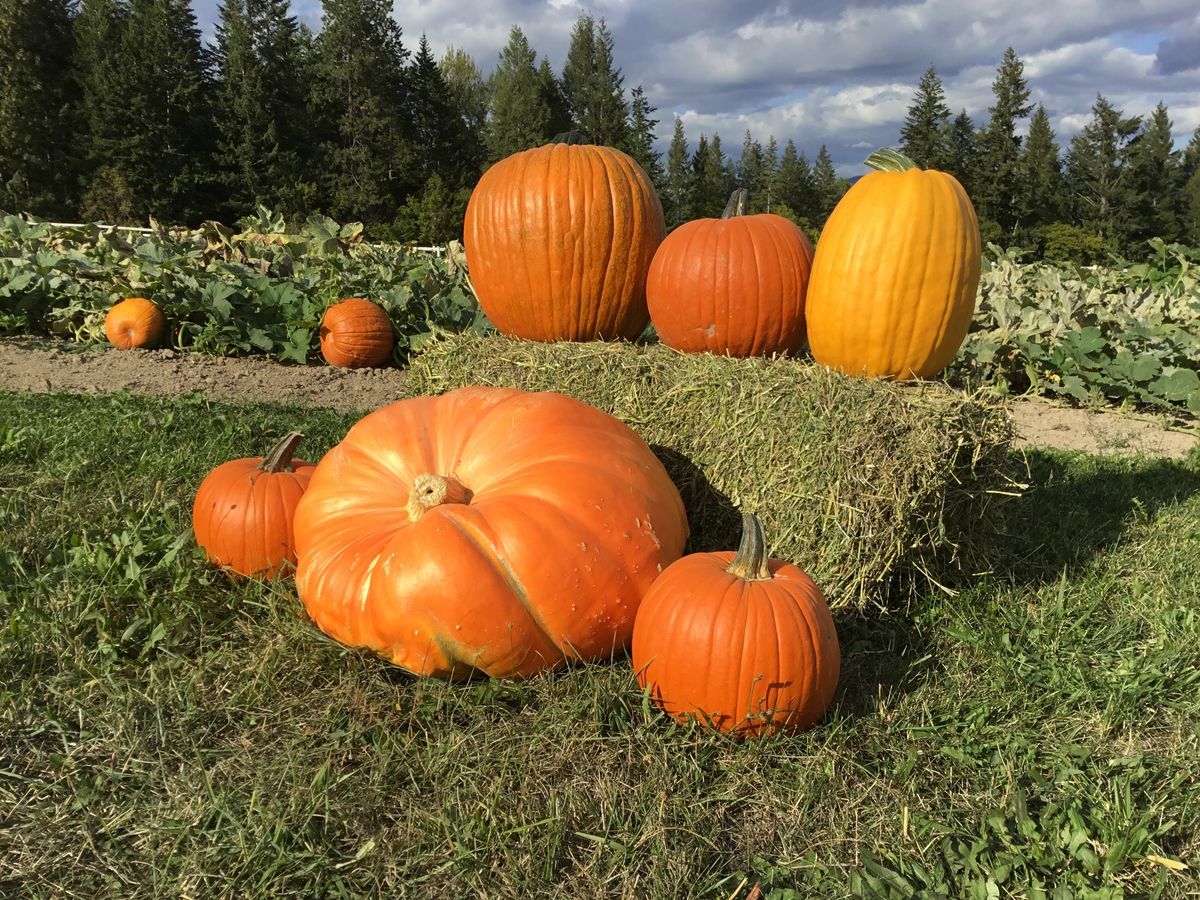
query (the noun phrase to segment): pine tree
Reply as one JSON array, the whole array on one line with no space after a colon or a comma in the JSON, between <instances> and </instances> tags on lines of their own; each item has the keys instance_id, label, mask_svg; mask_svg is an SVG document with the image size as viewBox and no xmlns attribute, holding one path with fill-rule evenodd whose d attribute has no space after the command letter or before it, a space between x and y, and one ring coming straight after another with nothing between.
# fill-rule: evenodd
<instances>
[{"instance_id":1,"label":"pine tree","mask_svg":"<svg viewBox=\"0 0 1200 900\"><path fill-rule=\"evenodd\" d=\"M1128 167L1129 144L1139 130L1140 120L1136 117L1127 118L1101 94L1092 108L1093 118L1072 140L1066 162L1068 185L1075 223L1101 238L1111 250L1122 248L1130 225L1129 218L1135 199Z\"/></svg>"},{"instance_id":2,"label":"pine tree","mask_svg":"<svg viewBox=\"0 0 1200 900\"><path fill-rule=\"evenodd\" d=\"M945 171L955 176L974 203L975 198L976 172L976 135L973 122L964 109L952 120L948 127L946 142L947 157L945 163Z\"/></svg>"},{"instance_id":3,"label":"pine tree","mask_svg":"<svg viewBox=\"0 0 1200 900\"><path fill-rule=\"evenodd\" d=\"M1134 194L1127 239L1130 243L1129 251L1133 256L1144 252L1144 241L1156 237L1171 241L1178 237L1180 229L1181 155L1173 149L1172 126L1166 106L1160 102L1153 111L1140 134L1131 146L1129 160L1131 188Z\"/></svg>"},{"instance_id":4,"label":"pine tree","mask_svg":"<svg viewBox=\"0 0 1200 900\"><path fill-rule=\"evenodd\" d=\"M124 71L111 65L112 48L119 46L128 16L128 9L114 0L84 0L73 23L75 46L75 75L79 90L80 129L75 141L75 154L81 161L79 216L87 220L101 220L112 223L135 222L133 189L111 154L126 126L127 116L122 95Z\"/></svg>"},{"instance_id":5,"label":"pine tree","mask_svg":"<svg viewBox=\"0 0 1200 900\"><path fill-rule=\"evenodd\" d=\"M692 216L697 217L716 217L722 212L734 187L727 166L727 160L722 148L719 134L715 133L710 141L702 135L693 158L693 168L696 176L692 193Z\"/></svg>"},{"instance_id":6,"label":"pine tree","mask_svg":"<svg viewBox=\"0 0 1200 900\"><path fill-rule=\"evenodd\" d=\"M992 86L995 102L989 109L990 118L979 137L979 167L975 203L981 218L990 220L998 225L1002 235L1012 235L1019 221L1020 173L1020 139L1016 134L1016 122L1031 113L1030 92L1023 71L1023 64L1010 46L1005 53Z\"/></svg>"},{"instance_id":7,"label":"pine tree","mask_svg":"<svg viewBox=\"0 0 1200 900\"><path fill-rule=\"evenodd\" d=\"M432 54L426 36L422 35L409 72L409 107L413 125L412 134L416 180L424 186L436 174L445 189L452 191L474 184L479 174L483 160L483 147L468 130L465 121L458 115L454 99Z\"/></svg>"},{"instance_id":8,"label":"pine tree","mask_svg":"<svg viewBox=\"0 0 1200 900\"><path fill-rule=\"evenodd\" d=\"M1040 228L1064 220L1064 186L1059 147L1055 140L1049 117L1043 105L1039 104L1033 115L1021 155L1019 183L1022 191L1018 211L1023 233L1032 235Z\"/></svg>"},{"instance_id":9,"label":"pine tree","mask_svg":"<svg viewBox=\"0 0 1200 900\"><path fill-rule=\"evenodd\" d=\"M793 140L789 140L780 161L773 195L781 209L774 210L811 229L816 223L818 206L815 183L811 166L805 155L798 152Z\"/></svg>"},{"instance_id":10,"label":"pine tree","mask_svg":"<svg viewBox=\"0 0 1200 900\"><path fill-rule=\"evenodd\" d=\"M621 146L625 143L628 112L623 89L623 78L615 63L613 55L613 39L603 19L598 22L587 14L580 14L573 29L562 78L563 89L574 127L591 143L610 146Z\"/></svg>"},{"instance_id":11,"label":"pine tree","mask_svg":"<svg viewBox=\"0 0 1200 900\"><path fill-rule=\"evenodd\" d=\"M693 175L689 159L689 151L684 127L680 117L676 116L674 120L673 136L668 149L665 183L662 193L665 217L668 228L673 228L690 219L690 198Z\"/></svg>"},{"instance_id":12,"label":"pine tree","mask_svg":"<svg viewBox=\"0 0 1200 900\"><path fill-rule=\"evenodd\" d=\"M947 130L950 117L950 110L946 103L944 88L935 68L932 64L922 76L900 132L901 150L920 167L944 169L948 166L951 154Z\"/></svg>"},{"instance_id":13,"label":"pine tree","mask_svg":"<svg viewBox=\"0 0 1200 900\"><path fill-rule=\"evenodd\" d=\"M440 71L455 107L469 131L481 140L484 132L488 110L489 96L488 86L479 68L468 52L450 46L438 64Z\"/></svg>"},{"instance_id":14,"label":"pine tree","mask_svg":"<svg viewBox=\"0 0 1200 900\"><path fill-rule=\"evenodd\" d=\"M70 0L3 0L0 4L0 209L58 219L72 213L78 161L72 136L76 123L77 110L71 102L76 92L72 69L73 38Z\"/></svg>"},{"instance_id":15,"label":"pine tree","mask_svg":"<svg viewBox=\"0 0 1200 900\"><path fill-rule=\"evenodd\" d=\"M814 167L813 174L817 204L815 225L822 228L838 202L848 187L847 180L838 177L827 148L824 143L820 148Z\"/></svg>"},{"instance_id":16,"label":"pine tree","mask_svg":"<svg viewBox=\"0 0 1200 900\"><path fill-rule=\"evenodd\" d=\"M660 121L651 117L656 108L650 105L642 86L638 85L632 92L630 106L630 117L627 129L627 140L624 148L646 172L661 194L665 177L660 154L654 149L655 135L655 127Z\"/></svg>"},{"instance_id":17,"label":"pine tree","mask_svg":"<svg viewBox=\"0 0 1200 900\"><path fill-rule=\"evenodd\" d=\"M500 54L499 63L490 80L490 117L486 134L486 143L491 161L499 160L517 152L542 144L552 135L548 134L551 115L535 65L536 56L519 26L511 29L509 42Z\"/></svg>"},{"instance_id":18,"label":"pine tree","mask_svg":"<svg viewBox=\"0 0 1200 900\"><path fill-rule=\"evenodd\" d=\"M570 131L572 127L572 120L561 80L556 76L547 57L543 57L537 71L541 94L550 115L545 129L548 137L553 137Z\"/></svg>"},{"instance_id":19,"label":"pine tree","mask_svg":"<svg viewBox=\"0 0 1200 900\"><path fill-rule=\"evenodd\" d=\"M220 10L216 34L217 84L215 118L221 179L226 195L224 218L229 219L249 213L260 203L295 220L305 215L315 203L315 184L301 176L307 169L306 136L302 131L306 117L307 86L303 77L303 45L297 21L290 13L288 0L225 0Z\"/></svg>"},{"instance_id":20,"label":"pine tree","mask_svg":"<svg viewBox=\"0 0 1200 900\"><path fill-rule=\"evenodd\" d=\"M1180 200L1181 212L1181 241L1200 248L1200 126L1198 126L1181 156L1180 176L1183 186Z\"/></svg>"},{"instance_id":21,"label":"pine tree","mask_svg":"<svg viewBox=\"0 0 1200 900\"><path fill-rule=\"evenodd\" d=\"M770 135L762 157L763 164L758 192L764 199L762 206L763 211L770 212L778 201L774 194L779 162L778 153L778 144L774 135Z\"/></svg>"},{"instance_id":22,"label":"pine tree","mask_svg":"<svg viewBox=\"0 0 1200 900\"><path fill-rule=\"evenodd\" d=\"M747 129L744 136L740 159L735 168L735 188L747 190L749 197L749 211L756 213L764 211L767 199L763 190L764 151L760 143L753 139L751 132Z\"/></svg>"},{"instance_id":23,"label":"pine tree","mask_svg":"<svg viewBox=\"0 0 1200 900\"><path fill-rule=\"evenodd\" d=\"M330 213L335 219L376 224L391 221L403 198L420 187L410 139L412 123L405 113L409 100L405 67L409 54L403 45L401 28L391 17L392 0L324 0L323 27L316 40L311 107L321 115L316 124L324 130L320 167L323 191Z\"/></svg>"}]
</instances>

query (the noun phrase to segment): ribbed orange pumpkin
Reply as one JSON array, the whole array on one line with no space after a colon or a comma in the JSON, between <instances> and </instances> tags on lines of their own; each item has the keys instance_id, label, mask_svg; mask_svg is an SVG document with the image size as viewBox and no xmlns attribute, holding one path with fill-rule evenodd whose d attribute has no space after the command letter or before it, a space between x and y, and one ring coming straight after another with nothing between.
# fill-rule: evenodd
<instances>
[{"instance_id":1,"label":"ribbed orange pumpkin","mask_svg":"<svg viewBox=\"0 0 1200 900\"><path fill-rule=\"evenodd\" d=\"M720 731L746 737L803 730L818 721L832 702L840 670L840 651L834 623L822 592L804 572L792 564L768 558L761 524L756 516L746 515L742 543L736 555L729 552L691 554L668 567L650 589L637 616L632 643L632 661L640 684L665 711L680 722L693 718Z\"/></svg>"},{"instance_id":2,"label":"ribbed orange pumpkin","mask_svg":"<svg viewBox=\"0 0 1200 900\"><path fill-rule=\"evenodd\" d=\"M647 280L647 300L651 318L661 342L681 351L715 353L743 357L797 352L804 345L804 307L813 252L806 235L791 222L775 214L745 215L746 191L735 191L721 219L699 219L681 225L664 239L653 259Z\"/></svg>"},{"instance_id":3,"label":"ribbed orange pumpkin","mask_svg":"<svg viewBox=\"0 0 1200 900\"><path fill-rule=\"evenodd\" d=\"M866 162L877 169L855 183L837 205L821 233L814 259L807 302L809 342L815 361L850 374L904 379L933 377L952 361L967 333L974 307L980 272L980 237L974 207L959 183L951 174L917 168L903 156L891 150L874 153Z\"/></svg>"},{"instance_id":4,"label":"ribbed orange pumpkin","mask_svg":"<svg viewBox=\"0 0 1200 900\"><path fill-rule=\"evenodd\" d=\"M198 544L204 549L209 560L243 575L271 577L293 567L296 561L293 522L295 508L306 488L315 468L314 464L292 457L303 436L293 431L287 435L264 457L242 458L223 463L210 472L200 484L193 506L193 529Z\"/></svg>"},{"instance_id":5,"label":"ribbed orange pumpkin","mask_svg":"<svg viewBox=\"0 0 1200 900\"><path fill-rule=\"evenodd\" d=\"M367 415L323 458L296 513L295 528L299 558L296 586L308 613L322 630L346 645L368 648L415 674L459 678L481 673L496 677L525 676L575 660L607 659L627 646L640 600L662 568L680 556L688 532L682 500L659 460L630 428L607 414L560 394L467 386L440 396L405 399Z\"/></svg>"},{"instance_id":6,"label":"ribbed orange pumpkin","mask_svg":"<svg viewBox=\"0 0 1200 900\"><path fill-rule=\"evenodd\" d=\"M373 302L360 298L349 298L330 306L326 311L322 320L319 337L322 355L328 364L338 367L365 368L381 366L390 358L394 345L392 322L386 312Z\"/></svg>"},{"instance_id":7,"label":"ribbed orange pumpkin","mask_svg":"<svg viewBox=\"0 0 1200 900\"><path fill-rule=\"evenodd\" d=\"M665 229L661 204L647 175L631 157L614 148L565 142L557 142L510 156L487 169L473 192L465 214L464 241L470 277L483 310L497 329L512 336L541 341L636 338L650 321L645 299L646 274Z\"/></svg>"},{"instance_id":8,"label":"ribbed orange pumpkin","mask_svg":"<svg viewBox=\"0 0 1200 900\"><path fill-rule=\"evenodd\" d=\"M148 348L158 345L166 335L167 327L166 318L158 306L146 298L132 297L115 304L105 316L105 333L108 340L119 349Z\"/></svg>"}]
</instances>

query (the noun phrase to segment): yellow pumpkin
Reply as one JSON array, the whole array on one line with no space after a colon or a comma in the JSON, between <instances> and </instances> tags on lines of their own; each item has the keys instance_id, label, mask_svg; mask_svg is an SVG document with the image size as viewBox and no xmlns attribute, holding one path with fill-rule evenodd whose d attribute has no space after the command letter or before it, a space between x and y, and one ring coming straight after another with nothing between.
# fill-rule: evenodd
<instances>
[{"instance_id":1,"label":"yellow pumpkin","mask_svg":"<svg viewBox=\"0 0 1200 900\"><path fill-rule=\"evenodd\" d=\"M810 349L817 362L853 375L902 379L930 378L948 366L962 344L973 314L981 264L979 231L975 211L962 186L951 174L920 169L897 151L885 150L873 154L866 163L876 169L856 182L835 207L820 236L811 272L806 309Z\"/></svg>"}]
</instances>

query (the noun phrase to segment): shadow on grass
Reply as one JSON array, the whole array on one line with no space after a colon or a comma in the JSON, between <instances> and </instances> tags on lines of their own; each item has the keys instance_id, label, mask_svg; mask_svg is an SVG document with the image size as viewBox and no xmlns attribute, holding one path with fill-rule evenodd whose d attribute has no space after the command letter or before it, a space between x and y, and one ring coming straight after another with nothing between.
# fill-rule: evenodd
<instances>
[{"instance_id":1,"label":"shadow on grass","mask_svg":"<svg viewBox=\"0 0 1200 900\"><path fill-rule=\"evenodd\" d=\"M742 515L727 495L713 486L702 471L685 455L673 449L652 443L651 449L664 466L681 495L687 514L690 533L684 553L736 550L741 537Z\"/></svg>"},{"instance_id":2,"label":"shadow on grass","mask_svg":"<svg viewBox=\"0 0 1200 900\"><path fill-rule=\"evenodd\" d=\"M928 657L928 644L915 623L909 616L872 607L861 610L845 608L833 611L839 639L842 661L837 693L832 707L843 716L856 717L876 715L896 697L917 690L931 671L929 666L921 665Z\"/></svg>"},{"instance_id":3,"label":"shadow on grass","mask_svg":"<svg viewBox=\"0 0 1200 900\"><path fill-rule=\"evenodd\" d=\"M1093 558L1117 546L1129 530L1141 522L1152 520L1162 509L1180 503L1200 491L1200 466L1155 457L1116 458L1038 449L1027 451L1030 470L1029 489L1005 507L987 555L991 574L1016 584L1033 585L1048 583L1085 567Z\"/></svg>"}]
</instances>

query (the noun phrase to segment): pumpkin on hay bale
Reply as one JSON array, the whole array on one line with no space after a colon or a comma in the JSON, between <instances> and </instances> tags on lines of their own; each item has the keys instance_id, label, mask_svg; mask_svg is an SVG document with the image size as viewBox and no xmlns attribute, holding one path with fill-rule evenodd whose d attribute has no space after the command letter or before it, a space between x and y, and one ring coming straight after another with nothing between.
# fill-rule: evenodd
<instances>
[{"instance_id":1,"label":"pumpkin on hay bale","mask_svg":"<svg viewBox=\"0 0 1200 900\"><path fill-rule=\"evenodd\" d=\"M851 377L824 367L785 358L737 359L709 354L685 354L657 344L524 342L504 337L459 335L432 342L411 360L409 390L414 394L439 393L468 383L558 391L610 413L633 427L654 449L682 494L691 530L688 552L724 550L739 543L743 510L756 511L772 539L772 555L798 562L824 589L831 606L892 605L902 588L926 588L950 578L977 559L981 540L993 532L991 516L1016 483L1009 416L1003 404L933 383L900 383Z\"/></svg>"}]
</instances>

